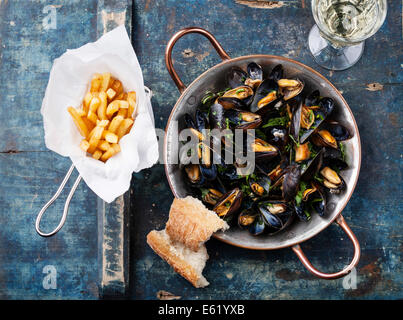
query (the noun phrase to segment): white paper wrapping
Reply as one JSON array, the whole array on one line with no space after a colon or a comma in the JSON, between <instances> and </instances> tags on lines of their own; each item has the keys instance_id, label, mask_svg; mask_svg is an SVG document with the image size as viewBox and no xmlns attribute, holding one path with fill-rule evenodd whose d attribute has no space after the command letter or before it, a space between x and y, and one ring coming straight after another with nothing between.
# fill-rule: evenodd
<instances>
[{"instance_id":1,"label":"white paper wrapping","mask_svg":"<svg viewBox=\"0 0 403 320\"><path fill-rule=\"evenodd\" d=\"M150 98L150 94L145 92L142 73L140 66L124 26L123 25L104 35L96 42L87 44L77 49L69 50L60 57L55 60L51 70L48 84L43 101L41 111L43 118L46 147L60 155L70 157L73 163L88 186L100 197L106 202L110 202L129 189L132 172L137 172L156 163L158 159L158 143L155 132L153 113ZM85 94L89 89L89 84L92 77L95 72L99 73L108 72L121 81L126 91L135 91L138 99L138 114L131 131L120 140L121 152L117 154L104 163L87 156L79 147L80 141L83 139L67 111L67 106L80 107Z\"/></svg>"}]
</instances>

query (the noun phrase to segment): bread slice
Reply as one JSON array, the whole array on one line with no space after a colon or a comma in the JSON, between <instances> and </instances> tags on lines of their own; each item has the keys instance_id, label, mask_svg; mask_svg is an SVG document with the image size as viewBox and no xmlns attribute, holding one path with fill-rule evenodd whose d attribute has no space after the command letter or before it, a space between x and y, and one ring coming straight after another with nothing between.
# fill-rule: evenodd
<instances>
[{"instance_id":1,"label":"bread slice","mask_svg":"<svg viewBox=\"0 0 403 320\"><path fill-rule=\"evenodd\" d=\"M171 206L169 215L169 219L166 225L166 231L172 241L183 243L187 247L196 252L200 249L201 245L210 238L213 233L221 229L225 230L229 228L228 224L215 213L207 209L200 200L189 196L181 199L175 198Z\"/></svg>"},{"instance_id":2,"label":"bread slice","mask_svg":"<svg viewBox=\"0 0 403 320\"><path fill-rule=\"evenodd\" d=\"M164 230L159 231L153 230L147 236L147 242L154 251L163 259L172 266L174 270L190 282L197 288L208 286L208 282L202 274L202 270L204 269L208 256L205 246L201 246L196 252L186 247L181 243L173 243L170 238Z\"/></svg>"}]
</instances>

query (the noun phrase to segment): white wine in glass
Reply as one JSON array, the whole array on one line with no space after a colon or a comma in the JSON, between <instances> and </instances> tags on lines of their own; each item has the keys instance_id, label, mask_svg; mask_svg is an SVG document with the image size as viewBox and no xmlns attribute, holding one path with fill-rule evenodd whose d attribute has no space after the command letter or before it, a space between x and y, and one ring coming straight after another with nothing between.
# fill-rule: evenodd
<instances>
[{"instance_id":1,"label":"white wine in glass","mask_svg":"<svg viewBox=\"0 0 403 320\"><path fill-rule=\"evenodd\" d=\"M348 68L355 64L360 58L364 49L364 40L375 34L382 25L385 19L387 11L387 5L386 0L312 0L311 4L313 14L316 24L311 30L309 36L309 48L316 62L323 67L332 70L343 70Z\"/></svg>"}]
</instances>

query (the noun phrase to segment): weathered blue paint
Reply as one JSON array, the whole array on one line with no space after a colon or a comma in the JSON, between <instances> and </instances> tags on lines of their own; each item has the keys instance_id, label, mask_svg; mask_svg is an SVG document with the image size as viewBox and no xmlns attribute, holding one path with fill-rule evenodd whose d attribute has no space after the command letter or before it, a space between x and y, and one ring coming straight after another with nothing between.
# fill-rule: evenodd
<instances>
[{"instance_id":1,"label":"weathered blue paint","mask_svg":"<svg viewBox=\"0 0 403 320\"><path fill-rule=\"evenodd\" d=\"M353 68L342 72L330 72L317 66L308 52L306 38L313 23L309 1L284 1L284 7L269 9L253 8L254 3L240 4L232 0L176 1L137 0L133 4L133 31L134 47L141 64L146 84L154 91L153 103L156 125L164 129L169 114L179 95L165 68L164 55L166 43L173 33L184 27L196 25L211 31L232 57L256 53L283 55L300 61L319 71L334 83L343 93L355 115L362 139L363 157L360 178L355 192L343 214L360 241L362 248L362 255L358 268L357 290L343 290L342 280L328 281L316 279L305 270L289 248L277 251L257 252L236 248L214 240L208 241L207 248L210 256L204 274L211 283L206 289L196 289L172 271L145 243L145 236L150 230L164 228L172 196L161 164L133 176L130 202L126 207L131 213L130 282L129 299L155 299L158 290L167 290L186 299L391 299L402 298L402 174L402 135L401 104L403 100L402 44L401 31L401 2L389 1L389 11L386 22L378 33L366 42L364 56ZM97 1L59 1L57 30L44 31L42 25L44 1L21 1L0 1L0 68L1 74L0 107L0 244L0 298L21 299L95 299L99 297L97 246L97 197L82 183L73 197L66 225L55 237L47 239L39 237L34 230L34 222L38 211L60 183L71 161L48 151L44 144L40 107L53 59L61 55L66 49L78 47L97 38ZM352 246L338 227L332 226L302 246L312 263L320 269L329 272L344 267L352 255ZM219 62L219 58L206 40L199 35L191 35L178 41L173 54L175 66L185 83L189 83L205 70ZM56 290L44 290L42 268L54 264L58 273ZM65 202L60 198L45 216L49 229L56 224ZM381 83L384 90L367 91L368 83Z\"/></svg>"},{"instance_id":2,"label":"weathered blue paint","mask_svg":"<svg viewBox=\"0 0 403 320\"><path fill-rule=\"evenodd\" d=\"M1 85L0 96L1 105L0 120L2 124L0 131L0 222L1 228L0 243L0 299L95 299L114 290L120 293L125 283L114 273L121 267L113 265L114 259L121 253L117 250L118 238L105 238L115 233L122 204L116 203L106 206L104 211L109 215L109 219L96 219L102 216L102 209L98 213L97 197L84 183L80 184L71 202L66 224L56 236L44 239L35 233L34 224L37 213L56 190L72 161L47 150L44 143L42 117L39 111L53 60L70 48L75 48L97 39L104 31L101 12L110 12L111 1L62 1L53 6L56 10L56 29L44 30L42 22L49 11L41 11L47 6L52 4L46 1L0 1L0 54ZM58 224L68 191L65 190L57 201L47 211L43 220L43 230L49 230ZM44 268L47 264L56 268L56 289L47 289L43 286ZM102 223L99 242L102 249L103 239L108 240L108 253L114 257L107 256L105 260L98 256L97 222ZM126 25L130 31L131 11L126 4ZM125 10L124 1L113 6L117 13ZM102 273L107 267L110 282L102 282ZM67 190L72 186L72 179L67 185ZM123 247L126 255L128 248ZM106 30L113 26L108 24Z\"/></svg>"}]
</instances>

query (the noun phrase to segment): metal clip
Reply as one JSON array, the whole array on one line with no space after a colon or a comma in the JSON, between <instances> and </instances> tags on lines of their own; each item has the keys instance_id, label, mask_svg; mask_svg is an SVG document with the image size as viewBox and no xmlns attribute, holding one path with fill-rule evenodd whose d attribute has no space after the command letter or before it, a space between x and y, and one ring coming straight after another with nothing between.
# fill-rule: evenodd
<instances>
[{"instance_id":1,"label":"metal clip","mask_svg":"<svg viewBox=\"0 0 403 320\"><path fill-rule=\"evenodd\" d=\"M44 206L39 213L36 220L35 224L35 228L38 234L44 237L48 237L52 236L58 232L63 226L65 222L67 215L71 199L82 178L81 175L78 176L66 200L62 217L57 227L52 231L48 233L45 233L40 230L40 222L43 215L49 206L57 199L71 175L75 167L72 165L68 171L64 179L58 189L54 195Z\"/></svg>"}]
</instances>

